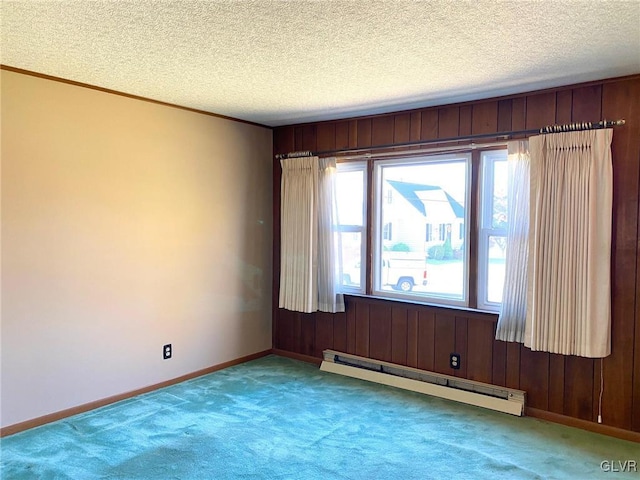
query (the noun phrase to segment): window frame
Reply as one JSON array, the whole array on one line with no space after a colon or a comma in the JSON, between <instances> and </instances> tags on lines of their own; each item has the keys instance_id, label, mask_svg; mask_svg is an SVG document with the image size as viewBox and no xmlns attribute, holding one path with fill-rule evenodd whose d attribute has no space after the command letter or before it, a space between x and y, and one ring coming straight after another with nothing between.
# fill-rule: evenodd
<instances>
[{"instance_id":1,"label":"window frame","mask_svg":"<svg viewBox=\"0 0 640 480\"><path fill-rule=\"evenodd\" d=\"M336 171L338 175L345 172L361 171L363 180L363 195L362 202L363 206L362 217L362 226L349 224L339 224L334 226L335 231L340 234L345 233L360 233L361 242L360 249L360 286L345 285L342 280L344 273L344 266L341 261L339 276L340 280L339 289L343 294L366 294L367 290L367 255L368 217L367 218L368 178L368 163L365 159L360 161L338 162Z\"/></svg>"},{"instance_id":2,"label":"window frame","mask_svg":"<svg viewBox=\"0 0 640 480\"><path fill-rule=\"evenodd\" d=\"M485 297L487 276L480 271L482 262L480 246L482 218L486 210L483 206L484 171L482 159L484 155L500 152L506 159L507 153L507 143L489 144L463 147L453 152L434 151L402 156L361 159L338 159L338 164L341 169L355 169L363 171L363 210L364 227L361 231L361 284L359 289L342 287L345 294L401 301L438 307L496 313L502 304L493 304L481 301ZM382 203L387 201L387 196L381 186L381 176L377 171L377 164L399 165L406 163L422 163L426 160L453 158L458 158L462 155L467 156L465 214L464 233L464 245L463 300L447 300L438 296L408 295L393 291L376 288L376 273L380 270L381 228L378 236L375 232L375 225L380 223ZM439 236L432 232L433 239ZM437 224L432 224L433 230Z\"/></svg>"},{"instance_id":3,"label":"window frame","mask_svg":"<svg viewBox=\"0 0 640 480\"><path fill-rule=\"evenodd\" d=\"M446 295L428 294L419 294L384 290L380 284L382 265L383 240L382 235L382 212L384 201L383 169L386 165L391 167L431 164L445 164L454 160L463 160L465 164L465 224L471 221L470 216L472 164L472 155L470 151L463 151L454 153L437 153L407 157L380 159L372 161L373 177L372 183L375 187L369 193L372 197L372 204L373 214L371 227L367 227L371 235L372 254L371 277L371 293L375 296L415 301L423 303L451 306L469 307L469 248L465 247L463 259L463 281L461 299ZM464 245L469 245L468 227L465 231ZM427 252L424 250L425 264ZM428 280L428 267L427 272L427 282Z\"/></svg>"},{"instance_id":4,"label":"window frame","mask_svg":"<svg viewBox=\"0 0 640 480\"><path fill-rule=\"evenodd\" d=\"M484 150L479 153L480 169L478 193L479 194L478 237L477 248L478 276L477 288L478 292L477 303L477 309L492 311L499 311L502 302L491 302L488 298L489 270L489 238L498 236L506 238L507 228L497 228L493 226L493 203L492 198L494 190L495 170L495 162L500 161L507 161L507 150Z\"/></svg>"}]
</instances>

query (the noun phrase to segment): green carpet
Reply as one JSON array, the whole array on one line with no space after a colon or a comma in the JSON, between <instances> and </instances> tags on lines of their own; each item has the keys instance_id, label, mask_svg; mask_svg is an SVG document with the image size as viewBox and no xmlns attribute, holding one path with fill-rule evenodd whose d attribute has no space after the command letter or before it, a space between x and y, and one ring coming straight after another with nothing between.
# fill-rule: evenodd
<instances>
[{"instance_id":1,"label":"green carpet","mask_svg":"<svg viewBox=\"0 0 640 480\"><path fill-rule=\"evenodd\" d=\"M635 460L640 468L640 445L530 418L521 418L321 372L315 366L270 355L263 358L1 439L2 479L358 479L539 479L640 478L640 472L603 472L600 462Z\"/></svg>"}]
</instances>

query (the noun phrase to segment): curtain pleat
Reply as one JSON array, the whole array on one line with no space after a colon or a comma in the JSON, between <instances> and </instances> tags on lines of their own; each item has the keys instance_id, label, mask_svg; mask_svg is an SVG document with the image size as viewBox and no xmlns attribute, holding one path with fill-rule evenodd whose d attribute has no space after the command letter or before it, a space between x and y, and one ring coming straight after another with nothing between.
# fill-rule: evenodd
<instances>
[{"instance_id":1,"label":"curtain pleat","mask_svg":"<svg viewBox=\"0 0 640 480\"><path fill-rule=\"evenodd\" d=\"M505 267L505 278L503 290L502 304L496 331L496 339L523 343L526 317L527 277L529 219L528 213L529 203L529 167L530 161L527 141L508 142L508 203L507 245Z\"/></svg>"},{"instance_id":2,"label":"curtain pleat","mask_svg":"<svg viewBox=\"0 0 640 480\"><path fill-rule=\"evenodd\" d=\"M340 258L338 251L336 229L338 224L335 180L336 172L336 158L322 158L319 162L318 243L318 310L332 313L345 311L343 296L339 291L341 280L338 275L339 269L336 261Z\"/></svg>"},{"instance_id":3,"label":"curtain pleat","mask_svg":"<svg viewBox=\"0 0 640 480\"><path fill-rule=\"evenodd\" d=\"M281 254L279 307L290 310L309 313L317 310L318 303L317 286L317 212L318 192L318 157L303 157L281 160L282 171L281 190Z\"/></svg>"},{"instance_id":4,"label":"curtain pleat","mask_svg":"<svg viewBox=\"0 0 640 480\"><path fill-rule=\"evenodd\" d=\"M338 278L337 262L340 258L336 244L337 210L335 186L336 168L336 158L301 157L282 160L281 209L281 253L279 307L294 311L309 313L317 311L340 312L345 310L343 296L339 291L341 283Z\"/></svg>"},{"instance_id":5,"label":"curtain pleat","mask_svg":"<svg viewBox=\"0 0 640 480\"><path fill-rule=\"evenodd\" d=\"M590 357L603 357L610 354L610 274L612 195L613 178L610 149L612 129L542 135L530 138L529 145L531 154L530 215L527 294L527 313L524 343L533 350Z\"/></svg>"}]
</instances>

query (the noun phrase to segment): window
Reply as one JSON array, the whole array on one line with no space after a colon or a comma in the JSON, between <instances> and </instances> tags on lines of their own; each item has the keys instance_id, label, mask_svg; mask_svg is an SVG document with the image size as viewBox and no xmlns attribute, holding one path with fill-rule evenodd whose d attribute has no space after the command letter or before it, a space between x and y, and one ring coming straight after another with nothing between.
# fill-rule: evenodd
<instances>
[{"instance_id":1,"label":"window","mask_svg":"<svg viewBox=\"0 0 640 480\"><path fill-rule=\"evenodd\" d=\"M389 296L410 296L440 303L467 304L466 284L467 256L463 250L463 243L458 236L459 226L467 223L469 191L467 187L471 158L470 154L463 154L398 160L383 160L374 162L374 176L377 190L374 194L374 204L377 208L375 221L372 231L374 243L373 288L374 293ZM425 232L430 224L439 225L438 242L425 241ZM392 205L377 201L389 187L394 189L395 200ZM394 228L392 245L385 243L385 227L392 223Z\"/></svg>"},{"instance_id":2,"label":"window","mask_svg":"<svg viewBox=\"0 0 640 480\"><path fill-rule=\"evenodd\" d=\"M383 228L383 240L391 241L392 239L392 223L386 223Z\"/></svg>"},{"instance_id":3,"label":"window","mask_svg":"<svg viewBox=\"0 0 640 480\"><path fill-rule=\"evenodd\" d=\"M501 303L505 272L507 213L507 155L505 150L482 152L481 159L482 174L481 179L481 212L478 248L479 293L478 298L478 307L486 309L497 309Z\"/></svg>"},{"instance_id":4,"label":"window","mask_svg":"<svg viewBox=\"0 0 640 480\"><path fill-rule=\"evenodd\" d=\"M442 224L439 225L438 233L439 231L439 239L440 241L444 241L446 238L446 225L442 223Z\"/></svg>"},{"instance_id":5,"label":"window","mask_svg":"<svg viewBox=\"0 0 640 480\"><path fill-rule=\"evenodd\" d=\"M386 196L386 200L388 204L394 203L393 202L393 192L392 188L388 188L387 191Z\"/></svg>"},{"instance_id":6,"label":"window","mask_svg":"<svg viewBox=\"0 0 640 480\"><path fill-rule=\"evenodd\" d=\"M496 311L500 306L504 276L507 216L507 150L487 150L452 154L339 163L337 187L340 247L343 267L340 274L345 293L367 293L386 297L410 299L436 304L467 306ZM366 208L368 197L373 209L371 226L366 224L367 215ZM373 172L371 185L366 184L368 163ZM472 296L476 300L469 302L471 285L478 287ZM469 279L469 271L478 271L477 278ZM476 185L480 192L473 192L473 210L471 185ZM366 251L368 234L370 238L371 254ZM471 218L471 210L477 212L477 217ZM471 260L477 268L469 269ZM471 178L477 171L480 178Z\"/></svg>"},{"instance_id":7,"label":"window","mask_svg":"<svg viewBox=\"0 0 640 480\"><path fill-rule=\"evenodd\" d=\"M366 231L365 227L366 211L365 195L366 191L366 162L338 163L336 182L337 216L338 225L335 227L339 254L338 259L338 274L345 292L365 293L365 243Z\"/></svg>"}]
</instances>

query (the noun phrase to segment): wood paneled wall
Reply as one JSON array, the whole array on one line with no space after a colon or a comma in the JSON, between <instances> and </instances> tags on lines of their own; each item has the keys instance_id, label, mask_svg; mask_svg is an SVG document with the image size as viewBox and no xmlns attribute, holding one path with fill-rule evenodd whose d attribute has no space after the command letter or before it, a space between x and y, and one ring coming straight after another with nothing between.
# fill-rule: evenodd
<instances>
[{"instance_id":1,"label":"wood paneled wall","mask_svg":"<svg viewBox=\"0 0 640 480\"><path fill-rule=\"evenodd\" d=\"M615 129L613 138L614 192L612 272L612 354L602 362L604 385L602 404L603 424L634 432L640 432L640 195L640 75L489 100L352 119L279 127L274 130L274 154L303 150L318 151L442 138L462 135L537 128L548 124L623 118L628 122L624 127ZM401 364L525 390L529 407L595 423L598 413L601 360L536 352L517 344L494 341L496 315L361 297L348 297L346 312L335 315L322 313L302 314L277 309L279 277L279 245L280 164L274 160L274 284L273 340L274 348L319 358L323 349L329 348ZM461 353L463 366L458 370L451 370L448 365L450 352Z\"/></svg>"}]
</instances>

